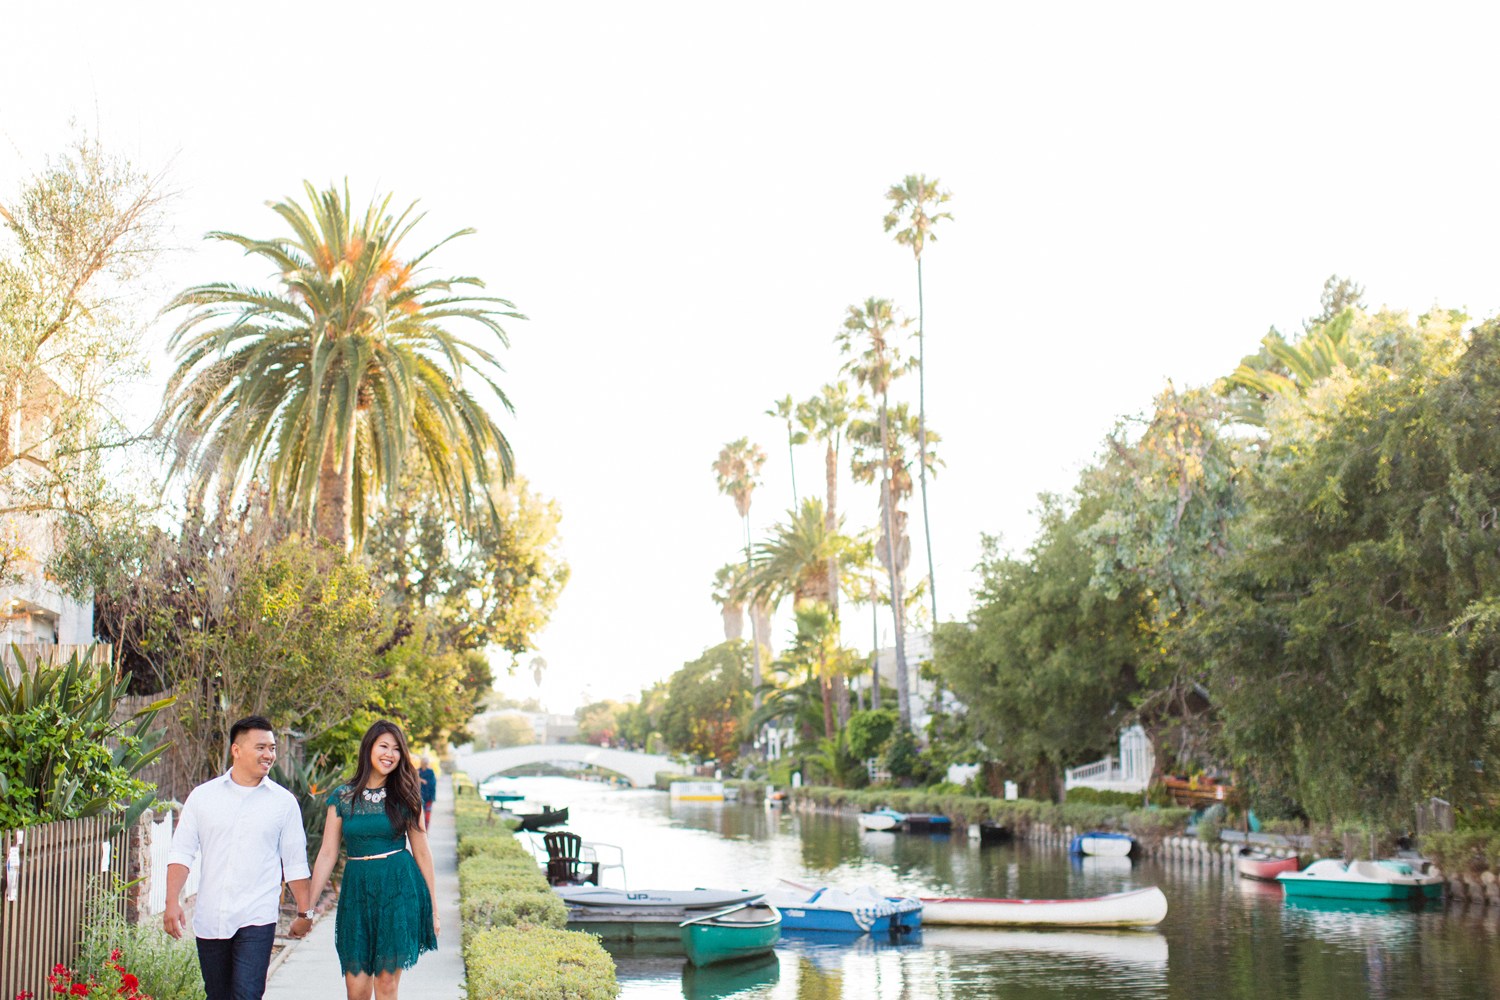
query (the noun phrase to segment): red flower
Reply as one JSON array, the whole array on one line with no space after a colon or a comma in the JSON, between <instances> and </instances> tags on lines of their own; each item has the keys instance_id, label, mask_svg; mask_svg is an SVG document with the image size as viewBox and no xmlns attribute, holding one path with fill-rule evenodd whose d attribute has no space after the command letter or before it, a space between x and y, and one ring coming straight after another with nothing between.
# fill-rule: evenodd
<instances>
[{"instance_id":1,"label":"red flower","mask_svg":"<svg viewBox=\"0 0 1500 1000\"><path fill-rule=\"evenodd\" d=\"M134 974L124 973L121 980L122 984L118 992L123 993L136 990L139 986L138 979Z\"/></svg>"},{"instance_id":2,"label":"red flower","mask_svg":"<svg viewBox=\"0 0 1500 1000\"><path fill-rule=\"evenodd\" d=\"M61 963L57 963L52 970L52 975L67 975L67 968Z\"/></svg>"},{"instance_id":3,"label":"red flower","mask_svg":"<svg viewBox=\"0 0 1500 1000\"><path fill-rule=\"evenodd\" d=\"M69 991L72 995L85 996L89 996L89 988L87 984L83 983L74 983Z\"/></svg>"},{"instance_id":4,"label":"red flower","mask_svg":"<svg viewBox=\"0 0 1500 1000\"><path fill-rule=\"evenodd\" d=\"M111 961L119 961L122 953L120 949L115 949L111 951L110 957Z\"/></svg>"},{"instance_id":5,"label":"red flower","mask_svg":"<svg viewBox=\"0 0 1500 1000\"><path fill-rule=\"evenodd\" d=\"M23 991L16 994L15 1000L33 1000L34 994L30 991Z\"/></svg>"}]
</instances>

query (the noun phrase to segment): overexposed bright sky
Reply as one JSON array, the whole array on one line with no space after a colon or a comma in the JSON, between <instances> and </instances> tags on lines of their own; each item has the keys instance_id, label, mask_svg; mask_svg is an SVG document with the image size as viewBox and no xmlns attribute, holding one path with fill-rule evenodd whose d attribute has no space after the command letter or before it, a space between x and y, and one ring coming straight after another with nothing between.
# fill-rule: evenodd
<instances>
[{"instance_id":1,"label":"overexposed bright sky","mask_svg":"<svg viewBox=\"0 0 1500 1000\"><path fill-rule=\"evenodd\" d=\"M159 273L163 293L199 280L265 281L259 265L199 239L208 229L280 234L264 202L347 177L361 202L376 189L420 201L430 214L413 242L424 246L463 226L480 230L437 256L440 272L480 275L531 319L513 324L503 383L517 408L503 423L533 488L560 501L572 580L539 647L549 666L540 694L552 710L569 710L583 697L625 697L723 638L709 590L714 569L737 556L742 529L709 468L723 442L748 434L770 455L751 513L758 534L792 505L783 425L762 413L787 392L802 400L839 374L833 338L847 304L882 295L916 313L913 258L881 231L885 188L911 171L942 178L955 216L925 254L929 418L947 464L930 490L941 615L966 612L980 532L1000 533L1016 549L1031 540L1036 493L1066 490L1118 415L1141 411L1166 382L1198 384L1230 371L1272 324L1296 331L1331 272L1359 279L1372 306L1462 306L1481 319L1500 309L1495 58L1500 12L1492 5L1190 4L266 4L32 4L7 11L0 74L0 191L66 144L70 116L146 166L170 169L178 243ZM852 528L875 523L875 492L844 483L840 501ZM808 446L796 455L799 491L821 490L822 451ZM868 648L869 612L846 619L846 639ZM151 401L170 368L155 329ZM913 504L913 581L925 572L917 505ZM500 685L514 696L537 693L526 670Z\"/></svg>"}]
</instances>

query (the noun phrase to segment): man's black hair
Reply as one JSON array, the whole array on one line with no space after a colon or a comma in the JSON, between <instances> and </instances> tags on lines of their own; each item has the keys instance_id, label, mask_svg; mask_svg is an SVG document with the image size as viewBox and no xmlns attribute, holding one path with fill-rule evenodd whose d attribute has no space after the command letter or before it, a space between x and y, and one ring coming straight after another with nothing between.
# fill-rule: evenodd
<instances>
[{"instance_id":1,"label":"man's black hair","mask_svg":"<svg viewBox=\"0 0 1500 1000\"><path fill-rule=\"evenodd\" d=\"M229 739L231 744L236 743L240 735L245 732L262 730L274 733L275 729L273 725L267 718L257 715L253 715L241 719L233 724L230 730Z\"/></svg>"}]
</instances>

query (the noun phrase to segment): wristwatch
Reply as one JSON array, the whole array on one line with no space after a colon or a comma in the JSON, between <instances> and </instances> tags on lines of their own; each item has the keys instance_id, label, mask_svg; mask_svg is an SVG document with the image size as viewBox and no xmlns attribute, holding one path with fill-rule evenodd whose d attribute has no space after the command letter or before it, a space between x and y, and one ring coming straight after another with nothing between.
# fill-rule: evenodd
<instances>
[{"instance_id":1,"label":"wristwatch","mask_svg":"<svg viewBox=\"0 0 1500 1000\"><path fill-rule=\"evenodd\" d=\"M297 916L304 919L314 919L315 915L315 910L309 910L307 911L298 911Z\"/></svg>"}]
</instances>

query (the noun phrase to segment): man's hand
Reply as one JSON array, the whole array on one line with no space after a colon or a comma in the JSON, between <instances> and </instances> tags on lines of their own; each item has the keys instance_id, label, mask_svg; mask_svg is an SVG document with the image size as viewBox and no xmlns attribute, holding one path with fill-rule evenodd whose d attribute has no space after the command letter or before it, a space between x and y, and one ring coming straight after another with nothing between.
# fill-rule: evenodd
<instances>
[{"instance_id":1,"label":"man's hand","mask_svg":"<svg viewBox=\"0 0 1500 1000\"><path fill-rule=\"evenodd\" d=\"M175 939L181 939L184 928L184 913L180 902L169 900L163 916L164 931Z\"/></svg>"},{"instance_id":2,"label":"man's hand","mask_svg":"<svg viewBox=\"0 0 1500 1000\"><path fill-rule=\"evenodd\" d=\"M291 938L300 939L308 934L312 926L312 922L309 918L303 917L298 917L291 923L288 934Z\"/></svg>"}]
</instances>

